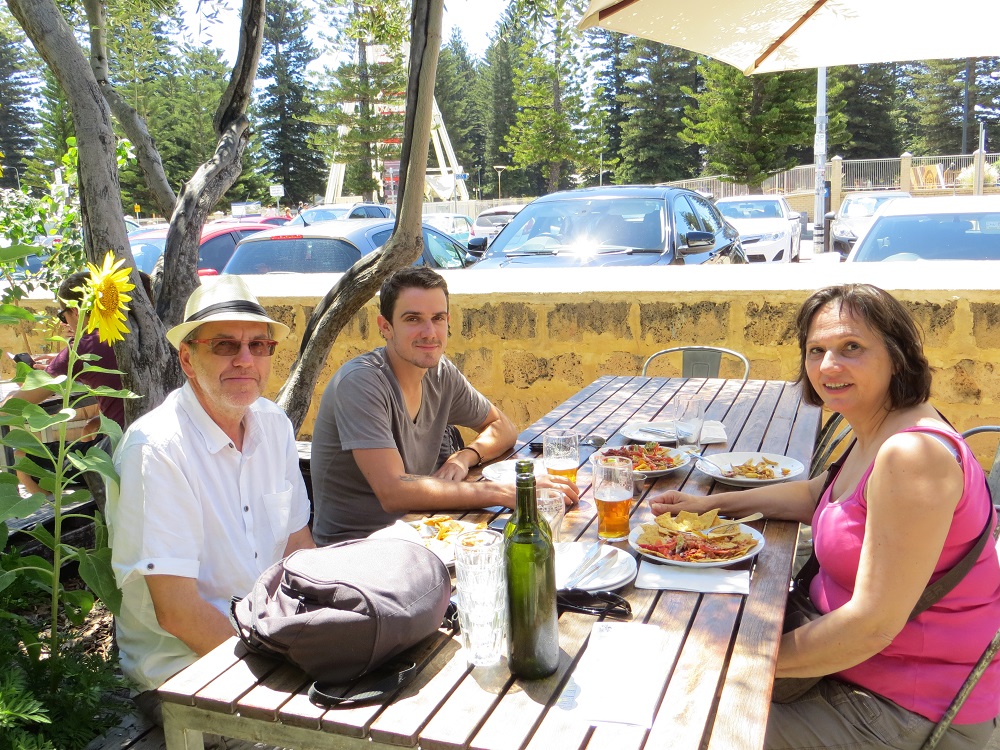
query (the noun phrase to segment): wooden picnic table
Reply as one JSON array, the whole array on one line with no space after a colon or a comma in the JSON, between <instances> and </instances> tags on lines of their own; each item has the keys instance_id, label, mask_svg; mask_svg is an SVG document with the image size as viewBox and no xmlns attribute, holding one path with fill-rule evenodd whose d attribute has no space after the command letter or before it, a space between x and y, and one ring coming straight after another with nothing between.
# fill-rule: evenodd
<instances>
[{"instance_id":1,"label":"wooden picnic table","mask_svg":"<svg viewBox=\"0 0 1000 750\"><path fill-rule=\"evenodd\" d=\"M667 634L667 648L642 664L608 664L608 670L650 669L661 675L659 699L652 727L590 725L561 698L586 648L595 616L566 612L559 619L560 663L555 675L539 681L513 680L503 659L497 667L468 667L456 638L442 629L410 652L421 671L386 705L327 710L313 705L305 694L311 681L292 666L249 653L235 637L169 680L160 690L163 699L167 750L201 750L203 731L291 748L359 748L405 746L436 750L461 747L500 750L567 748L648 748L746 750L762 747L785 600L796 545L797 525L767 520L756 524L767 543L751 564L750 595L641 590L629 584L618 591L631 603L634 622L656 625ZM803 403L799 387L785 381L679 379L604 376L577 393L521 433L512 455L538 457L528 445L549 429L568 429L605 438L613 445L625 442L618 431L627 421L652 421L672 397L697 393L710 399L706 418L724 422L728 443L703 446L703 454L743 450L764 450L794 457L808 466L820 423L820 409ZM642 490L670 488L705 494L717 490L713 481L690 465L656 480ZM562 526L562 540L592 541L598 539L593 501L568 512ZM594 449L582 446L578 481L585 501L590 499L588 458ZM649 505L641 499L633 505L632 526L652 519ZM500 508L463 514L464 520L490 520Z\"/></svg>"}]
</instances>

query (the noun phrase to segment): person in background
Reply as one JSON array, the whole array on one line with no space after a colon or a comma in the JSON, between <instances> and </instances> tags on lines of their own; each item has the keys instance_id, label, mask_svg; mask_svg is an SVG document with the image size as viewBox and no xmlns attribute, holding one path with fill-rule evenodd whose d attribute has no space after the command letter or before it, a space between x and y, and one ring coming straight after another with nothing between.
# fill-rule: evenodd
<instances>
[{"instance_id":1,"label":"person in background","mask_svg":"<svg viewBox=\"0 0 1000 750\"><path fill-rule=\"evenodd\" d=\"M124 402L120 397L98 396L95 403L79 407L74 421L84 425L67 434L69 439L80 439L78 450L85 452L88 444L98 439L99 413L116 422L124 429L125 423ZM69 302L79 304L83 298L83 290L90 276L89 272L83 271L69 275L61 284L57 292L56 301L59 306L57 316L64 329L63 335L71 342L77 331L80 310ZM77 349L78 354L95 354L98 359L90 363L106 369L117 370L117 362L113 349L109 344L101 342L96 330L81 336ZM65 347L56 354L34 356L34 368L45 370L51 376L64 376L68 374L69 362L69 348ZM119 374L100 372L79 372L77 376L80 381L93 388L104 386L118 390L123 387ZM15 397L39 405L54 395L47 387L26 390L20 389L11 393L4 402ZM27 494L43 492L35 477L17 470L18 479ZM31 461L48 470L53 470L52 464L44 458L33 455ZM58 449L58 442L48 442L48 448L55 453ZM15 450L15 459L25 454ZM83 363L78 361L77 368L83 368Z\"/></svg>"},{"instance_id":2,"label":"person in background","mask_svg":"<svg viewBox=\"0 0 1000 750\"><path fill-rule=\"evenodd\" d=\"M313 536L319 545L365 536L396 521L409 511L437 511L515 505L515 486L492 482L463 482L469 470L510 450L518 434L512 422L470 383L445 356L449 321L447 284L439 274L426 267L408 267L395 272L384 281L380 293L378 324L385 346L345 362L325 389L315 423L310 464L315 505ZM440 447L449 425L457 424L477 431L474 441L452 453L438 468ZM560 477L539 478L539 486L555 486L564 491L568 504L578 501L578 487Z\"/></svg>"},{"instance_id":3,"label":"person in background","mask_svg":"<svg viewBox=\"0 0 1000 750\"><path fill-rule=\"evenodd\" d=\"M806 300L797 317L801 381L806 401L841 414L852 427L856 441L841 468L824 492L825 474L810 480L700 497L670 490L649 499L654 513L719 509L729 516L761 511L768 517L811 524L819 570L809 585L810 598L822 616L782 636L776 677L825 677L797 701L771 705L765 747L774 750L793 748L920 748L959 690L1000 625L1000 564L992 538L958 586L912 620L909 616L928 583L943 576L974 547L985 525L997 523L983 471L965 441L930 404L931 373L915 323L901 304L883 290L865 283L820 289ZM994 730L1000 710L1000 663L991 662L939 745L939 749L984 748Z\"/></svg>"},{"instance_id":4,"label":"person in background","mask_svg":"<svg viewBox=\"0 0 1000 750\"><path fill-rule=\"evenodd\" d=\"M235 634L228 617L231 597L247 595L262 571L294 550L314 546L308 527L309 504L299 466L292 425L283 411L260 395L268 382L274 348L289 332L288 327L270 318L239 277L224 275L206 278L186 303L184 321L167 332L168 341L175 347L188 382L128 428L113 458L121 483L108 482L107 503L113 568L122 593L121 613L115 621L123 671L143 691L135 699L142 712L155 721L162 721L156 690L165 680Z\"/></svg>"}]
</instances>

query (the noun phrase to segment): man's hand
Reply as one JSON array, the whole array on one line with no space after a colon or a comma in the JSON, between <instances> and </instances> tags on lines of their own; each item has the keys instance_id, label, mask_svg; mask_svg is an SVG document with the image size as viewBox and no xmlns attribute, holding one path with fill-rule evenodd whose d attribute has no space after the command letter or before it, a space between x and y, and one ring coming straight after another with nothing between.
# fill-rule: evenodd
<instances>
[{"instance_id":1,"label":"man's hand","mask_svg":"<svg viewBox=\"0 0 1000 750\"><path fill-rule=\"evenodd\" d=\"M477 464L479 457L474 449L462 448L450 456L431 476L450 481L461 481L466 478L471 468Z\"/></svg>"},{"instance_id":2,"label":"man's hand","mask_svg":"<svg viewBox=\"0 0 1000 750\"><path fill-rule=\"evenodd\" d=\"M544 475L536 477L536 487L539 489L555 489L563 492L566 506L569 507L575 505L579 502L579 490L576 484L568 480L564 477L552 475Z\"/></svg>"}]
</instances>

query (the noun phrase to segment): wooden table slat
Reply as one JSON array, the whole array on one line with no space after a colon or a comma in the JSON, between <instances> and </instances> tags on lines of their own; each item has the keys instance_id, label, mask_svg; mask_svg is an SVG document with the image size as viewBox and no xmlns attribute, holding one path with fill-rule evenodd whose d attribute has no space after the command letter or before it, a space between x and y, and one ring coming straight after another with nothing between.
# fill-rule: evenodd
<instances>
[{"instance_id":1,"label":"wooden table slat","mask_svg":"<svg viewBox=\"0 0 1000 750\"><path fill-rule=\"evenodd\" d=\"M217 676L222 674L248 653L244 645L235 637L220 645L191 665L169 679L157 690L163 701L190 705L194 705L194 696Z\"/></svg>"}]
</instances>

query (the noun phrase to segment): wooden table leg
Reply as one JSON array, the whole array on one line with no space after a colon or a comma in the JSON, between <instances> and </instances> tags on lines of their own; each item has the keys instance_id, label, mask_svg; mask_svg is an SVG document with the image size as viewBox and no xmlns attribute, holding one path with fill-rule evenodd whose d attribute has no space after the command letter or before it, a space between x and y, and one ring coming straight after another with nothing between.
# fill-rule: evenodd
<instances>
[{"instance_id":1,"label":"wooden table leg","mask_svg":"<svg viewBox=\"0 0 1000 750\"><path fill-rule=\"evenodd\" d=\"M205 750L203 732L184 728L181 721L177 717L175 713L179 707L168 703L163 703L164 733L166 750Z\"/></svg>"}]
</instances>

